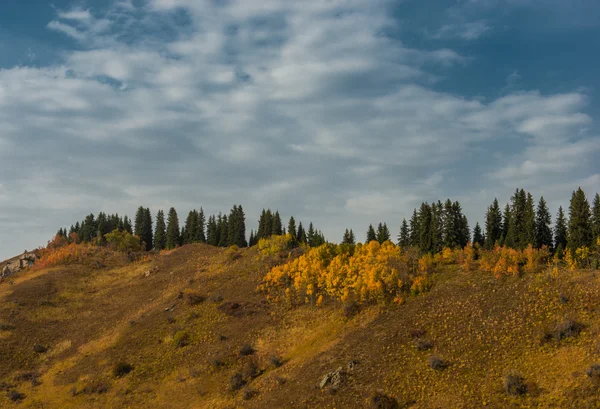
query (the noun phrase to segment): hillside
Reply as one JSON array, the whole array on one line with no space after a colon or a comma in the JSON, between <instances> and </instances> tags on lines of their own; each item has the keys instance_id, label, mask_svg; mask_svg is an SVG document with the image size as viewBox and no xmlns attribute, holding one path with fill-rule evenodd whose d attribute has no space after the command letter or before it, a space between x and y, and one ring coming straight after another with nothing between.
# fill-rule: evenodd
<instances>
[{"instance_id":1,"label":"hillside","mask_svg":"<svg viewBox=\"0 0 600 409\"><path fill-rule=\"evenodd\" d=\"M600 363L600 279L595 271L539 273L498 279L482 271L465 271L458 265L445 266L433 276L434 284L430 292L409 298L401 305L369 306L350 317L341 305L333 302L317 307L308 305L292 308L269 302L257 289L266 273L282 259L261 257L256 248L233 250L195 243L132 263L98 269L77 265L21 272L0 285L0 407L42 408L368 408L377 392L396 399L402 408L600 408L600 395L595 377L585 374L592 365ZM523 376L529 392L519 397L506 394L503 381L512 371ZM339 387L318 387L325 374L343 368ZM429 358L437 354L448 366L440 370L431 369Z\"/></svg>"}]
</instances>

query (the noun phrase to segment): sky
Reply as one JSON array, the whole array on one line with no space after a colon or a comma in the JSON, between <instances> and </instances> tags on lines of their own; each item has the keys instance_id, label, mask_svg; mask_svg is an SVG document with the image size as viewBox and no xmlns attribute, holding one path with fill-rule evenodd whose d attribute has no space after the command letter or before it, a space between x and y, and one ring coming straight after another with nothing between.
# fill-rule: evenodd
<instances>
[{"instance_id":1,"label":"sky","mask_svg":"<svg viewBox=\"0 0 600 409\"><path fill-rule=\"evenodd\" d=\"M290 215L307 225L310 220L332 241L339 241L347 227L362 241L369 224L386 221L395 237L401 223L422 201L459 200L472 227L483 219L486 207L496 198L504 205L517 187L530 190L536 200L543 195L555 216L559 205L567 208L572 191L581 185L590 199L600 188L600 75L600 4L595 0L445 0L424 2L420 0L79 0L6 0L0 16L0 260L45 244L58 229L101 211L132 216L140 204L155 211L175 207L183 220L190 209L203 207L206 213L228 212L235 203L244 205L248 231L256 227L261 208L278 209L286 221Z\"/></svg>"}]
</instances>

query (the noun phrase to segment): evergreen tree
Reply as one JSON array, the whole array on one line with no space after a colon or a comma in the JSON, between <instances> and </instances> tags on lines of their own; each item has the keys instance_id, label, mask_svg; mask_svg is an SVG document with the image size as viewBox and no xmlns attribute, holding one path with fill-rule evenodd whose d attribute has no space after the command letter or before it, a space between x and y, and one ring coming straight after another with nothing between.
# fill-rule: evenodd
<instances>
[{"instance_id":1,"label":"evergreen tree","mask_svg":"<svg viewBox=\"0 0 600 409\"><path fill-rule=\"evenodd\" d=\"M162 250L166 248L166 241L167 235L164 214L163 210L159 210L157 214L156 221L156 226L154 238L154 246L156 250Z\"/></svg>"},{"instance_id":2,"label":"evergreen tree","mask_svg":"<svg viewBox=\"0 0 600 409\"><path fill-rule=\"evenodd\" d=\"M416 209L414 209L413 214L410 220L410 245L413 246L419 246L420 244L420 227L419 216Z\"/></svg>"},{"instance_id":3,"label":"evergreen tree","mask_svg":"<svg viewBox=\"0 0 600 409\"><path fill-rule=\"evenodd\" d=\"M600 238L600 194L596 193L593 203L592 214L592 231L594 240Z\"/></svg>"},{"instance_id":4,"label":"evergreen tree","mask_svg":"<svg viewBox=\"0 0 600 409\"><path fill-rule=\"evenodd\" d=\"M457 218L455 212L456 209L451 200L448 198L444 204L443 221L443 230L444 246L449 248L453 248L457 246L459 241L459 237L458 236L459 232Z\"/></svg>"},{"instance_id":5,"label":"evergreen tree","mask_svg":"<svg viewBox=\"0 0 600 409\"><path fill-rule=\"evenodd\" d=\"M266 211L263 207L261 214L259 218L258 227L256 234L256 238L258 239L265 238L270 234L270 229L267 233L267 216Z\"/></svg>"},{"instance_id":6,"label":"evergreen tree","mask_svg":"<svg viewBox=\"0 0 600 409\"><path fill-rule=\"evenodd\" d=\"M467 216L463 215L459 224L460 228L459 243L460 248L464 248L471 240L470 228L469 226Z\"/></svg>"},{"instance_id":7,"label":"evergreen tree","mask_svg":"<svg viewBox=\"0 0 600 409\"><path fill-rule=\"evenodd\" d=\"M536 224L535 226L536 218L536 212L535 212L533 196L529 193L527 193L527 197L525 217L525 228L524 241L523 246L525 247L530 244L535 246L536 240Z\"/></svg>"},{"instance_id":8,"label":"evergreen tree","mask_svg":"<svg viewBox=\"0 0 600 409\"><path fill-rule=\"evenodd\" d=\"M418 216L420 228L419 243L420 250L426 253L432 251L432 236L431 232L432 216L432 212L431 208L427 202L421 204Z\"/></svg>"},{"instance_id":9,"label":"evergreen tree","mask_svg":"<svg viewBox=\"0 0 600 409\"><path fill-rule=\"evenodd\" d=\"M560 206L558 212L554 229L554 243L556 251L562 250L566 249L567 243L567 236L568 232L567 227L567 223L564 212L562 206Z\"/></svg>"},{"instance_id":10,"label":"evergreen tree","mask_svg":"<svg viewBox=\"0 0 600 409\"><path fill-rule=\"evenodd\" d=\"M585 246L590 247L593 241L590 206L583 190L579 187L577 191L574 191L571 200L569 210L568 237L568 246L573 253L577 248Z\"/></svg>"},{"instance_id":11,"label":"evergreen tree","mask_svg":"<svg viewBox=\"0 0 600 409\"><path fill-rule=\"evenodd\" d=\"M193 210L188 213L185 224L185 234L183 238L184 244L194 243L196 236L196 231L198 214L196 210Z\"/></svg>"},{"instance_id":12,"label":"evergreen tree","mask_svg":"<svg viewBox=\"0 0 600 409\"><path fill-rule=\"evenodd\" d=\"M549 210L543 197L543 195L539 200L536 213L535 232L535 247L540 248L543 246L547 246L551 250L553 246L553 236L551 228L551 215Z\"/></svg>"},{"instance_id":13,"label":"evergreen tree","mask_svg":"<svg viewBox=\"0 0 600 409\"><path fill-rule=\"evenodd\" d=\"M274 216L270 209L267 209L265 216L264 229L265 237L269 237L272 235L274 223Z\"/></svg>"},{"instance_id":14,"label":"evergreen tree","mask_svg":"<svg viewBox=\"0 0 600 409\"><path fill-rule=\"evenodd\" d=\"M255 241L254 232L251 228L249 239L248 246L251 247L255 245Z\"/></svg>"},{"instance_id":15,"label":"evergreen tree","mask_svg":"<svg viewBox=\"0 0 600 409\"><path fill-rule=\"evenodd\" d=\"M131 221L127 216L124 216L123 221L122 227L123 231L125 231L131 234L133 234L133 231Z\"/></svg>"},{"instance_id":16,"label":"evergreen tree","mask_svg":"<svg viewBox=\"0 0 600 409\"><path fill-rule=\"evenodd\" d=\"M313 224L311 221L309 224L309 228L307 234L307 239L309 246L314 247L316 246L317 239L315 230L314 229Z\"/></svg>"},{"instance_id":17,"label":"evergreen tree","mask_svg":"<svg viewBox=\"0 0 600 409\"><path fill-rule=\"evenodd\" d=\"M239 247L246 247L248 244L246 239L245 215L241 205L235 205L232 209L229 217L228 236L229 245L236 245Z\"/></svg>"},{"instance_id":18,"label":"evergreen tree","mask_svg":"<svg viewBox=\"0 0 600 409\"><path fill-rule=\"evenodd\" d=\"M218 243L219 236L218 231L218 227L216 219L214 215L210 215L208 220L207 231L207 244L214 246L217 246L219 242Z\"/></svg>"},{"instance_id":19,"label":"evergreen tree","mask_svg":"<svg viewBox=\"0 0 600 409\"><path fill-rule=\"evenodd\" d=\"M482 230L478 222L477 222L474 229L473 234L473 245L478 245L482 248L485 244L485 240L483 235Z\"/></svg>"},{"instance_id":20,"label":"evergreen tree","mask_svg":"<svg viewBox=\"0 0 600 409\"><path fill-rule=\"evenodd\" d=\"M168 214L167 227L166 249L171 249L176 248L180 243L180 230L178 216L176 210L172 207L171 207Z\"/></svg>"},{"instance_id":21,"label":"evergreen tree","mask_svg":"<svg viewBox=\"0 0 600 409\"><path fill-rule=\"evenodd\" d=\"M409 246L410 244L410 233L408 225L405 218L403 218L398 239L398 244L399 246L404 248Z\"/></svg>"},{"instance_id":22,"label":"evergreen tree","mask_svg":"<svg viewBox=\"0 0 600 409\"><path fill-rule=\"evenodd\" d=\"M366 240L366 244L370 243L371 241L375 241L377 240L377 236L373 227L372 224L370 224L367 233Z\"/></svg>"},{"instance_id":23,"label":"evergreen tree","mask_svg":"<svg viewBox=\"0 0 600 409\"><path fill-rule=\"evenodd\" d=\"M220 231L218 247L226 247L230 245L228 236L229 230L229 223L227 215L222 215L221 220L219 231Z\"/></svg>"},{"instance_id":24,"label":"evergreen tree","mask_svg":"<svg viewBox=\"0 0 600 409\"><path fill-rule=\"evenodd\" d=\"M145 220L145 211L144 207L140 206L137 210L135 217L134 226L134 234L139 237L142 242L143 240L144 232L145 228L144 224Z\"/></svg>"},{"instance_id":25,"label":"evergreen tree","mask_svg":"<svg viewBox=\"0 0 600 409\"><path fill-rule=\"evenodd\" d=\"M391 235L390 234L389 228L387 227L386 223L379 223L376 235L376 240L381 244L390 239Z\"/></svg>"},{"instance_id":26,"label":"evergreen tree","mask_svg":"<svg viewBox=\"0 0 600 409\"><path fill-rule=\"evenodd\" d=\"M204 213L202 206L197 214L195 231L194 242L199 242L204 243L206 242L205 227L206 221Z\"/></svg>"},{"instance_id":27,"label":"evergreen tree","mask_svg":"<svg viewBox=\"0 0 600 409\"><path fill-rule=\"evenodd\" d=\"M81 224L79 235L81 241L86 242L91 242L95 238L97 230L96 222L94 214L89 214L91 215L86 216L85 220Z\"/></svg>"},{"instance_id":28,"label":"evergreen tree","mask_svg":"<svg viewBox=\"0 0 600 409\"><path fill-rule=\"evenodd\" d=\"M293 216L291 216L289 220L287 232L291 235L291 239L292 245L296 245L298 242L296 234L296 225L295 220Z\"/></svg>"},{"instance_id":29,"label":"evergreen tree","mask_svg":"<svg viewBox=\"0 0 600 409\"><path fill-rule=\"evenodd\" d=\"M486 214L485 225L486 232L485 233L485 240L486 238L485 247L488 249L492 249L497 242L501 242L503 234L503 223L501 211L499 205L498 201L495 197L493 204L489 208Z\"/></svg>"},{"instance_id":30,"label":"evergreen tree","mask_svg":"<svg viewBox=\"0 0 600 409\"><path fill-rule=\"evenodd\" d=\"M282 226L282 222L279 213L277 209L273 218L272 233L274 235L282 235L283 233Z\"/></svg>"},{"instance_id":31,"label":"evergreen tree","mask_svg":"<svg viewBox=\"0 0 600 409\"><path fill-rule=\"evenodd\" d=\"M431 222L430 226L431 238L431 250L434 252L440 252L444 244L444 208L442 203L439 200L438 203L432 203L431 208Z\"/></svg>"},{"instance_id":32,"label":"evergreen tree","mask_svg":"<svg viewBox=\"0 0 600 409\"><path fill-rule=\"evenodd\" d=\"M510 246L508 243L509 239L509 233L511 222L512 216L510 206L511 205L507 204L506 205L504 209L502 223L502 236L499 244L503 245Z\"/></svg>"},{"instance_id":33,"label":"evergreen tree","mask_svg":"<svg viewBox=\"0 0 600 409\"><path fill-rule=\"evenodd\" d=\"M346 228L343 236L342 243L343 244L351 244L350 241L350 233L348 229Z\"/></svg>"},{"instance_id":34,"label":"evergreen tree","mask_svg":"<svg viewBox=\"0 0 600 409\"><path fill-rule=\"evenodd\" d=\"M298 243L305 244L307 244L307 240L306 233L302 225L302 222L299 222L297 234L296 235Z\"/></svg>"},{"instance_id":35,"label":"evergreen tree","mask_svg":"<svg viewBox=\"0 0 600 409\"><path fill-rule=\"evenodd\" d=\"M352 244L356 244L356 239L355 234L354 234L352 229L350 229L349 240L351 245ZM324 236L320 231L319 234L321 238L321 244L324 244L326 241Z\"/></svg>"}]
</instances>

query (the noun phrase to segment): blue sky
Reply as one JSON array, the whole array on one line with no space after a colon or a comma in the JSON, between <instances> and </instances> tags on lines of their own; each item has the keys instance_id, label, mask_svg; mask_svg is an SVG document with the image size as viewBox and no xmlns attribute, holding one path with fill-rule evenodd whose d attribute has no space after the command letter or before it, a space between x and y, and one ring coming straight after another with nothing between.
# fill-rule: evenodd
<instances>
[{"instance_id":1,"label":"blue sky","mask_svg":"<svg viewBox=\"0 0 600 409\"><path fill-rule=\"evenodd\" d=\"M263 206L307 222L311 220L332 240L339 240L345 228L353 228L361 240L368 224L386 220L394 233L420 202L449 198L460 201L473 227L495 196L504 204L518 186L546 198L554 215L559 205L567 206L572 190L581 185L590 197L600 190L599 86L600 8L596 1L523 0L401 1L373 0L288 1L184 0L53 1L4 1L0 18L0 259L44 244L56 230L99 210L132 215L140 204L155 211L175 206L183 219L189 209L203 207L208 212L228 211L234 203L243 203L251 229Z\"/></svg>"}]
</instances>

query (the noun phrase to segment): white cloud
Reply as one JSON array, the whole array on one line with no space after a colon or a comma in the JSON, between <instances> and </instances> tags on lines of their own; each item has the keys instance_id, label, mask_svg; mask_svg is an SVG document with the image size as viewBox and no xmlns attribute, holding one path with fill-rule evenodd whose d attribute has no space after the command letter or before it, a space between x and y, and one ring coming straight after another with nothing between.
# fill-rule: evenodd
<instances>
[{"instance_id":1,"label":"white cloud","mask_svg":"<svg viewBox=\"0 0 600 409\"><path fill-rule=\"evenodd\" d=\"M461 67L469 60L451 49L416 49L381 33L394 26L383 1L340 0L295 2L271 0L265 2L229 1L156 0L137 9L131 1L123 1L102 16L76 9L62 13L48 26L80 41L80 50L66 52L61 64L39 68L17 67L0 71L0 170L3 192L11 191L10 199L0 201L0 214L34 221L30 238L41 244L60 226L93 211L132 212L141 204L152 208L176 206L182 212L193 206L216 212L242 201L251 227L261 208L269 206L300 217L310 217L334 241L346 226L361 232L374 218L396 224L422 200L440 200L446 195L463 195L469 216L482 212L493 194L508 194L523 181L541 189L586 178L577 169L590 170L590 159L598 152L598 138L584 133L593 119L585 112L590 101L582 91L549 95L537 91L513 92L497 99L469 98L435 89L436 81L448 66ZM184 8L191 22L163 39L154 36L155 22L169 20L176 8ZM475 177L477 184L506 185L477 194L481 189L466 182L456 188L457 179ZM0 228L0 242L16 235L15 230ZM454 34L472 40L477 32L466 30ZM17 241L10 251L24 246L23 241Z\"/></svg>"},{"instance_id":2,"label":"white cloud","mask_svg":"<svg viewBox=\"0 0 600 409\"><path fill-rule=\"evenodd\" d=\"M453 23L444 25L437 30L432 37L436 39L444 39L459 38L465 40L476 40L491 29L491 28L486 21L480 20L482 21L478 21L463 23Z\"/></svg>"}]
</instances>

